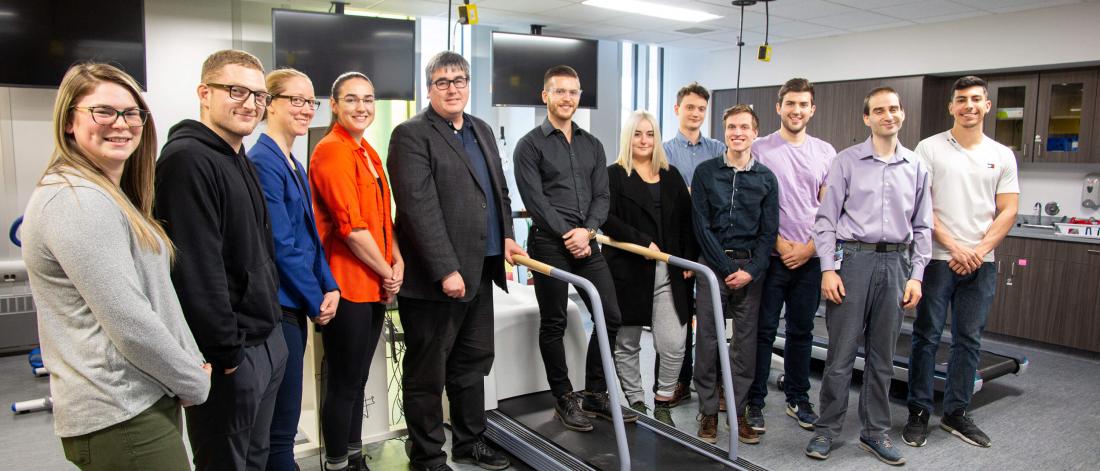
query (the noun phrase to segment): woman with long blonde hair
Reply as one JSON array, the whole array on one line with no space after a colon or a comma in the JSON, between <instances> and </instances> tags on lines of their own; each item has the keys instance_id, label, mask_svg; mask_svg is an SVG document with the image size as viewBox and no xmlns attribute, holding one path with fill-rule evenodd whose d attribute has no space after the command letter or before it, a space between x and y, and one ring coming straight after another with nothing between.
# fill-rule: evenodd
<instances>
[{"instance_id":1,"label":"woman with long blonde hair","mask_svg":"<svg viewBox=\"0 0 1100 471\"><path fill-rule=\"evenodd\" d=\"M691 272L607 246L603 252L613 277L622 315L622 325L616 339L615 354L616 364L624 392L632 408L642 413L647 411L639 364L640 340L643 326L651 326L654 346L659 358L656 378L654 418L673 426L670 409L686 345L686 329L690 328L692 291ZM614 239L658 250L690 260L697 258L698 250L693 231L691 202L688 190L678 170L669 164L663 149L656 118L646 111L635 111L625 121L617 161L608 167L610 206L607 220L602 227L605 234ZM638 287L647 287L640 293Z\"/></svg>"},{"instance_id":2,"label":"woman with long blonde hair","mask_svg":"<svg viewBox=\"0 0 1100 471\"><path fill-rule=\"evenodd\" d=\"M154 124L136 82L124 72L107 64L87 63L71 67L60 84L53 115L55 151L28 204L23 225L23 253L38 311L38 327L44 362L49 369L55 428L68 459L83 470L190 470L182 439L180 407L205 402L210 386L210 365L205 363L184 318L169 275L173 246L152 216L156 140Z\"/></svg>"}]
</instances>

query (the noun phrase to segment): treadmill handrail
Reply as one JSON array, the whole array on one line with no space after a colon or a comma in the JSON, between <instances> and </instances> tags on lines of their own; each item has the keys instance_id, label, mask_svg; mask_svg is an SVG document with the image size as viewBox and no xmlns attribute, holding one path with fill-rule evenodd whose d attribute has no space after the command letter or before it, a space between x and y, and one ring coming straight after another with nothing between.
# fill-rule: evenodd
<instances>
[{"instance_id":1,"label":"treadmill handrail","mask_svg":"<svg viewBox=\"0 0 1100 471\"><path fill-rule=\"evenodd\" d=\"M600 294L589 280L574 274L522 255L512 255L513 262L527 267L532 270L562 281L572 284L585 291L591 303L593 317L604 374L610 405L615 433L620 465L620 470L629 471L631 463L619 396L621 392L610 346Z\"/></svg>"},{"instance_id":2,"label":"treadmill handrail","mask_svg":"<svg viewBox=\"0 0 1100 471\"><path fill-rule=\"evenodd\" d=\"M738 455L737 418L736 404L733 389L729 350L726 346L725 321L720 295L718 280L712 269L700 263L631 243L617 241L602 234L596 234L596 240L600 243L649 258L694 271L697 275L702 273L710 287L717 341L725 399L728 406L727 417L730 429L729 440L729 457L730 461L736 461Z\"/></svg>"}]
</instances>

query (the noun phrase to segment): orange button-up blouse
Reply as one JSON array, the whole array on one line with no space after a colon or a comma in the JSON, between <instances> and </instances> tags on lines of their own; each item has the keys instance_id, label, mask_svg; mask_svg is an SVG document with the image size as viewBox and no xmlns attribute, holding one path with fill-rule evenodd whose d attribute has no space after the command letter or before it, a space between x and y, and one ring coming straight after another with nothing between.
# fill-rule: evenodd
<instances>
[{"instance_id":1,"label":"orange button-up blouse","mask_svg":"<svg viewBox=\"0 0 1100 471\"><path fill-rule=\"evenodd\" d=\"M312 154L308 170L318 233L332 272L341 290L341 297L354 302L380 302L384 294L381 277L351 251L346 240L353 229L364 229L369 231L387 261L393 263L393 236L390 191L380 157L364 138L358 144L343 127L338 124L317 144ZM381 180L377 182L368 165L372 165Z\"/></svg>"}]
</instances>

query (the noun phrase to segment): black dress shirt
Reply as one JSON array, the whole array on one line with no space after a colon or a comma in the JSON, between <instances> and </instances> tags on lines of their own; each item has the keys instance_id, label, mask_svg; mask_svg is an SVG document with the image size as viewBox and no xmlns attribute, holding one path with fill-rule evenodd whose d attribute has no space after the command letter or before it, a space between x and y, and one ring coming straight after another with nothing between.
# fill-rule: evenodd
<instances>
[{"instance_id":1,"label":"black dress shirt","mask_svg":"<svg viewBox=\"0 0 1100 471\"><path fill-rule=\"evenodd\" d=\"M567 141L563 132L557 129L546 119L540 126L532 130L519 140L514 155L516 183L522 199L537 229L559 236L575 228L597 229L605 222L609 207L609 196L606 158L603 146L596 137L571 122L572 142Z\"/></svg>"}]
</instances>

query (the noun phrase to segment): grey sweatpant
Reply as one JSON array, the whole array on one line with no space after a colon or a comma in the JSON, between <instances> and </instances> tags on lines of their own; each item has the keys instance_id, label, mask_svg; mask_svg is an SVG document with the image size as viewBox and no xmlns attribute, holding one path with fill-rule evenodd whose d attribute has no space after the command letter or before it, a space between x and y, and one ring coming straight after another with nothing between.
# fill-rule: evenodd
<instances>
[{"instance_id":1,"label":"grey sweatpant","mask_svg":"<svg viewBox=\"0 0 1100 471\"><path fill-rule=\"evenodd\" d=\"M655 273L652 321L651 319L654 348L660 361L659 369L656 373L657 395L669 397L674 394L684 355L687 325L680 322L673 302L667 264L657 261ZM614 355L622 388L629 404L645 400L640 369L639 354L641 350L640 343L642 326L621 326L617 338Z\"/></svg>"},{"instance_id":2,"label":"grey sweatpant","mask_svg":"<svg viewBox=\"0 0 1100 471\"><path fill-rule=\"evenodd\" d=\"M758 315L763 285L763 277L751 280L748 285L736 290L729 289L719 277L719 294L725 318L732 318L733 328L732 340L729 347L736 411L743 411L755 373L756 342ZM719 358L713 307L711 300L711 288L703 276L698 278L696 295L697 321L694 382L698 396L700 414L715 416L718 412L718 387L721 383L721 370L717 362ZM749 260L733 260L737 266L743 266ZM705 259L701 258L699 262L709 266Z\"/></svg>"},{"instance_id":3,"label":"grey sweatpant","mask_svg":"<svg viewBox=\"0 0 1100 471\"><path fill-rule=\"evenodd\" d=\"M878 441L885 438L891 425L888 393L893 373L893 358L903 312L900 307L905 285L911 270L906 252L893 252L853 251L845 248L839 274L846 292L841 304L826 302L826 322L829 338L828 352L820 391L820 417L815 425L816 433L831 438L836 438L841 432L848 404L850 384L857 350L862 343L865 348L865 363L858 410L862 426L861 436Z\"/></svg>"}]
</instances>

